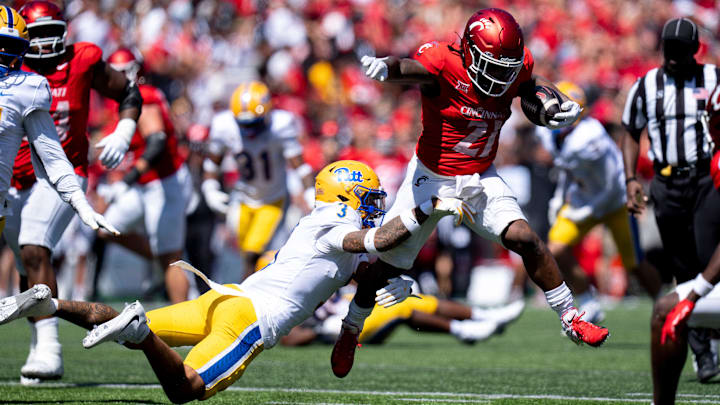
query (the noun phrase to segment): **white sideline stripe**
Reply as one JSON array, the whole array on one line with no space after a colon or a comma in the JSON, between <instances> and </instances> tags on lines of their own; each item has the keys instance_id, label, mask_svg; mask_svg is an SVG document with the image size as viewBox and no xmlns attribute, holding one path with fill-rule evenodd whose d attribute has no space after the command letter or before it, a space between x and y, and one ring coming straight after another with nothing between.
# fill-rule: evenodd
<instances>
[{"instance_id":1,"label":"white sideline stripe","mask_svg":"<svg viewBox=\"0 0 720 405\"><path fill-rule=\"evenodd\" d=\"M647 399L600 397L581 397L557 395L543 395L493 394L463 393L449 392L418 392L384 391L342 390L320 389L279 388L267 387L231 387L226 391L257 392L273 392L296 393L323 394L367 395L384 396L430 397L473 398L489 400L500 399L539 399L608 402L616 402L620 401L629 402L647 403ZM105 384L44 382L39 386L51 388L97 388L120 389L161 389L160 384ZM716 400L693 399L679 400L676 403L707 404L720 404L720 397L715 396ZM12 381L0 381L0 386L21 386L20 382ZM626 395L652 395L648 393L632 393ZM693 394L682 394L684 396Z\"/></svg>"},{"instance_id":2,"label":"white sideline stripe","mask_svg":"<svg viewBox=\"0 0 720 405\"><path fill-rule=\"evenodd\" d=\"M677 396L676 397L699 398L705 398L716 399L720 400L720 395L700 394L679 393L675 395ZM625 395L632 396L646 396L650 397L653 395L650 393L628 393Z\"/></svg>"},{"instance_id":3,"label":"white sideline stripe","mask_svg":"<svg viewBox=\"0 0 720 405\"><path fill-rule=\"evenodd\" d=\"M409 402L413 402L430 403L434 402L445 403L476 403L481 404L490 403L490 400L481 400L471 399L467 400L459 399L441 399L419 398L398 398L394 400Z\"/></svg>"},{"instance_id":4,"label":"white sideline stripe","mask_svg":"<svg viewBox=\"0 0 720 405\"><path fill-rule=\"evenodd\" d=\"M269 402L265 402L265 404L278 405L371 405L369 404L344 403L328 403L306 402L300 402L278 401L271 401Z\"/></svg>"}]
</instances>

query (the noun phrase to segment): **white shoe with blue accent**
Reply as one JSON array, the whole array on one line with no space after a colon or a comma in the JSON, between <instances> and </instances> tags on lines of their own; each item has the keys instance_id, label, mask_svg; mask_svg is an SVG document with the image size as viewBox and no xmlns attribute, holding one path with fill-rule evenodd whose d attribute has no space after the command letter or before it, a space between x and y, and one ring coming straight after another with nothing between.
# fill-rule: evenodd
<instances>
[{"instance_id":1,"label":"white shoe with blue accent","mask_svg":"<svg viewBox=\"0 0 720 405\"><path fill-rule=\"evenodd\" d=\"M137 344L142 342L148 335L150 331L143 306L137 300L126 307L119 315L109 321L97 326L87 334L82 343L85 348L90 348L107 341L115 341L121 344L128 342Z\"/></svg>"}]
</instances>

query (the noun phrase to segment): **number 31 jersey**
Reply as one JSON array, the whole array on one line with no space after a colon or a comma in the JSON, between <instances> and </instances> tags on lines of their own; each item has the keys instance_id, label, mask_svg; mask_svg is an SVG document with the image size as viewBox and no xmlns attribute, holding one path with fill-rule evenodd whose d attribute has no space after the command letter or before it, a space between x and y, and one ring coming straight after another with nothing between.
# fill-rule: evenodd
<instances>
[{"instance_id":1,"label":"number 31 jersey","mask_svg":"<svg viewBox=\"0 0 720 405\"><path fill-rule=\"evenodd\" d=\"M468 76L460 51L452 43L432 41L419 47L413 58L424 66L429 73L434 76L438 85L436 89L428 90L424 89L422 96L422 116L423 130L417 144L416 153L420 161L435 173L449 176L482 173L491 165L496 155L500 129L510 115L512 99L517 96L520 84L531 79L533 64L533 59L529 50L525 48L523 66L516 80L501 97L487 97L476 91Z\"/></svg>"},{"instance_id":2,"label":"number 31 jersey","mask_svg":"<svg viewBox=\"0 0 720 405\"><path fill-rule=\"evenodd\" d=\"M303 150L297 138L301 128L294 115L287 111L276 109L268 113L266 130L256 135L246 135L237 123L231 111L227 110L216 115L212 120L209 137L208 152L214 155L230 154L236 162L240 177L235 187L242 199L243 203L256 206L272 203L281 199L287 194L286 175L287 159L300 155Z\"/></svg>"}]
</instances>

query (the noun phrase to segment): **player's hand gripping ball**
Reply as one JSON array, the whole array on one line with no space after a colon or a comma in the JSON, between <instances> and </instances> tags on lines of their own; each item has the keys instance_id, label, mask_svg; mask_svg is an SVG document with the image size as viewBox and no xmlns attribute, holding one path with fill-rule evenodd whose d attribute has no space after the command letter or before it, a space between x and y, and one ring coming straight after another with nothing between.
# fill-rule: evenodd
<instances>
[{"instance_id":1,"label":"player's hand gripping ball","mask_svg":"<svg viewBox=\"0 0 720 405\"><path fill-rule=\"evenodd\" d=\"M543 86L536 86L533 94L521 97L521 106L524 113L530 122L536 125L548 127L549 123L553 119L555 115L561 112L560 106L561 102L561 98L559 94L549 87Z\"/></svg>"}]
</instances>

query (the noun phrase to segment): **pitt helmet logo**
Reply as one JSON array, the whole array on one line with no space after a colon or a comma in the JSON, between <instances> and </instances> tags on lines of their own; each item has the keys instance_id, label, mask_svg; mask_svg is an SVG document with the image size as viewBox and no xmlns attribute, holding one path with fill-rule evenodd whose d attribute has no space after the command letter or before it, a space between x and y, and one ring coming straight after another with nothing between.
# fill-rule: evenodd
<instances>
[{"instance_id":1,"label":"pitt helmet logo","mask_svg":"<svg viewBox=\"0 0 720 405\"><path fill-rule=\"evenodd\" d=\"M333 172L336 177L336 181L341 183L348 182L362 182L363 180L362 172L357 170L350 171L350 170L344 167L342 167L337 169Z\"/></svg>"}]
</instances>

